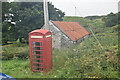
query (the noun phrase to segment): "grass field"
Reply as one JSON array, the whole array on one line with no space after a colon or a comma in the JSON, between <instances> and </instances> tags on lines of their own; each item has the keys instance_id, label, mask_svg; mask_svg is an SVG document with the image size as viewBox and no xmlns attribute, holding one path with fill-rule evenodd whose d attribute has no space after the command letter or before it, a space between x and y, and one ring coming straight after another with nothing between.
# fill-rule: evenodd
<instances>
[{"instance_id":1,"label":"grass field","mask_svg":"<svg viewBox=\"0 0 120 80\"><path fill-rule=\"evenodd\" d=\"M104 27L94 28L91 29L95 32L98 39L102 45L103 47L103 49L101 49L97 42L92 35L88 38L83 41L82 43L75 45L68 49L64 49L56 50L58 49L53 49L53 67L51 71L44 73L32 72L30 71L29 62L29 52L28 45L21 44L17 45L12 44L14 45L4 46L3 49L3 56L4 60L2 61L3 65L2 67L3 73L4 73L15 78L119 78L118 71L118 64L119 66L117 54L118 54L118 39L117 26L113 26L115 27L107 28ZM18 56L21 55L22 53L22 56Z\"/></svg>"}]
</instances>

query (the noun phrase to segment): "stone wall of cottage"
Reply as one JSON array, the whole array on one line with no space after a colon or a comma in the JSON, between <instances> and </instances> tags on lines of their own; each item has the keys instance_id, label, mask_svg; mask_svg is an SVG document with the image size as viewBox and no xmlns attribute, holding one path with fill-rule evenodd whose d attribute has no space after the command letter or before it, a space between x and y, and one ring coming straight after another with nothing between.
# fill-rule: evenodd
<instances>
[{"instance_id":1,"label":"stone wall of cottage","mask_svg":"<svg viewBox=\"0 0 120 80\"><path fill-rule=\"evenodd\" d=\"M51 23L50 24L50 30L52 33L52 42L53 48L61 48L61 34L62 34L60 30L55 26Z\"/></svg>"},{"instance_id":2,"label":"stone wall of cottage","mask_svg":"<svg viewBox=\"0 0 120 80\"><path fill-rule=\"evenodd\" d=\"M77 44L83 41L89 37L89 35L87 35L82 38L76 41Z\"/></svg>"},{"instance_id":3,"label":"stone wall of cottage","mask_svg":"<svg viewBox=\"0 0 120 80\"><path fill-rule=\"evenodd\" d=\"M61 43L61 47L64 48L69 47L73 45L73 41L64 34L62 32Z\"/></svg>"}]
</instances>

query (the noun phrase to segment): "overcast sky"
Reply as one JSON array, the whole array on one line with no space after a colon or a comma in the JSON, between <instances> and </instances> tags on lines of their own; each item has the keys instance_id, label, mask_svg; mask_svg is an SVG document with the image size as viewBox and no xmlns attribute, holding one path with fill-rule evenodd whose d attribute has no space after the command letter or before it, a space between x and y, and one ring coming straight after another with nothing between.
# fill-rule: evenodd
<instances>
[{"instance_id":1,"label":"overcast sky","mask_svg":"<svg viewBox=\"0 0 120 80\"><path fill-rule=\"evenodd\" d=\"M77 7L76 9L77 13L76 15L78 16L82 16L82 17L86 16L97 15L105 15L110 13L111 12L115 13L118 12L118 4L119 0L47 0L53 3L53 6L54 4L56 8L60 9L65 12L66 16L75 16L75 6Z\"/></svg>"}]
</instances>

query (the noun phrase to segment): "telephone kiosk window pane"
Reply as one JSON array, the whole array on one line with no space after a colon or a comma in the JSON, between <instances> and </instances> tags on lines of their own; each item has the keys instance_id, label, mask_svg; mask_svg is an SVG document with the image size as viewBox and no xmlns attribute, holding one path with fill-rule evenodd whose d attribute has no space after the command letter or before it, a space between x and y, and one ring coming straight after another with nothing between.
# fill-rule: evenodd
<instances>
[{"instance_id":1,"label":"telephone kiosk window pane","mask_svg":"<svg viewBox=\"0 0 120 80\"><path fill-rule=\"evenodd\" d=\"M41 64L33 64L33 66L37 66L41 67L43 65Z\"/></svg>"},{"instance_id":2,"label":"telephone kiosk window pane","mask_svg":"<svg viewBox=\"0 0 120 80\"><path fill-rule=\"evenodd\" d=\"M33 45L36 46L41 46L42 45L41 42L33 42Z\"/></svg>"},{"instance_id":3,"label":"telephone kiosk window pane","mask_svg":"<svg viewBox=\"0 0 120 80\"><path fill-rule=\"evenodd\" d=\"M33 47L34 50L41 50L41 47Z\"/></svg>"},{"instance_id":4,"label":"telephone kiosk window pane","mask_svg":"<svg viewBox=\"0 0 120 80\"><path fill-rule=\"evenodd\" d=\"M33 58L41 58L41 56L39 56L33 55Z\"/></svg>"},{"instance_id":5,"label":"telephone kiosk window pane","mask_svg":"<svg viewBox=\"0 0 120 80\"><path fill-rule=\"evenodd\" d=\"M43 60L35 60L34 58L33 62L41 62L42 64Z\"/></svg>"},{"instance_id":6,"label":"telephone kiosk window pane","mask_svg":"<svg viewBox=\"0 0 120 80\"><path fill-rule=\"evenodd\" d=\"M39 68L33 67L34 71L35 70L43 71L43 68Z\"/></svg>"},{"instance_id":7,"label":"telephone kiosk window pane","mask_svg":"<svg viewBox=\"0 0 120 80\"><path fill-rule=\"evenodd\" d=\"M40 51L33 51L33 54L42 54L42 52Z\"/></svg>"}]
</instances>

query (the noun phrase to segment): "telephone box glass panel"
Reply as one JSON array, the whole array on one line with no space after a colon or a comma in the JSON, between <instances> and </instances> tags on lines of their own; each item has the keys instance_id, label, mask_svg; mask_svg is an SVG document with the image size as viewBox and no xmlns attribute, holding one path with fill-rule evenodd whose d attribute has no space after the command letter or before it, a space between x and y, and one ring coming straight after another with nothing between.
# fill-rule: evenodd
<instances>
[{"instance_id":1,"label":"telephone box glass panel","mask_svg":"<svg viewBox=\"0 0 120 80\"><path fill-rule=\"evenodd\" d=\"M41 50L41 47L33 47L33 50Z\"/></svg>"},{"instance_id":2,"label":"telephone box glass panel","mask_svg":"<svg viewBox=\"0 0 120 80\"><path fill-rule=\"evenodd\" d=\"M39 68L33 67L34 71L35 70L43 71L43 68Z\"/></svg>"},{"instance_id":3,"label":"telephone box glass panel","mask_svg":"<svg viewBox=\"0 0 120 80\"><path fill-rule=\"evenodd\" d=\"M33 64L33 66L43 67L42 66L42 64Z\"/></svg>"},{"instance_id":4,"label":"telephone box glass panel","mask_svg":"<svg viewBox=\"0 0 120 80\"><path fill-rule=\"evenodd\" d=\"M42 45L41 42L33 42L33 46L41 46Z\"/></svg>"},{"instance_id":5,"label":"telephone box glass panel","mask_svg":"<svg viewBox=\"0 0 120 80\"><path fill-rule=\"evenodd\" d=\"M42 54L42 52L40 51L33 51L33 54Z\"/></svg>"},{"instance_id":6,"label":"telephone box glass panel","mask_svg":"<svg viewBox=\"0 0 120 80\"><path fill-rule=\"evenodd\" d=\"M39 56L33 55L33 58L41 58L43 56Z\"/></svg>"},{"instance_id":7,"label":"telephone box glass panel","mask_svg":"<svg viewBox=\"0 0 120 80\"><path fill-rule=\"evenodd\" d=\"M35 60L34 58L33 62L41 62L42 64L43 60Z\"/></svg>"}]
</instances>

